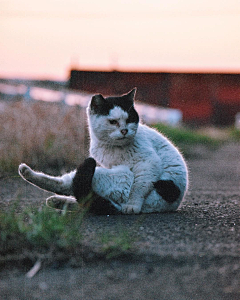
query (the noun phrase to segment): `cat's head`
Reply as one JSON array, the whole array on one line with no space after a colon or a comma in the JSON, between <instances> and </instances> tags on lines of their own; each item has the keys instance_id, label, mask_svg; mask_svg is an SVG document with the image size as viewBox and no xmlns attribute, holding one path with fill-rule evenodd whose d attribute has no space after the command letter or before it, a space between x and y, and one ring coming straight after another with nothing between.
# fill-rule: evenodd
<instances>
[{"instance_id":1,"label":"cat's head","mask_svg":"<svg viewBox=\"0 0 240 300\"><path fill-rule=\"evenodd\" d=\"M136 92L136 88L128 93L121 96L111 97L105 98L100 94L93 96L88 108L87 109L89 124L91 133L95 135L97 139L103 142L113 146L122 146L128 144L134 137L137 131L139 121L139 117L134 107L134 100Z\"/></svg>"}]
</instances>

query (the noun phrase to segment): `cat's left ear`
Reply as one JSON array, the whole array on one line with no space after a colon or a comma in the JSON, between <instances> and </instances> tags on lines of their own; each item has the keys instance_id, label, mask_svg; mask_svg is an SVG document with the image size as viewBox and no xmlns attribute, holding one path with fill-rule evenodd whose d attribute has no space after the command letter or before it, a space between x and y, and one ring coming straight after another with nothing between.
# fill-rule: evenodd
<instances>
[{"instance_id":1,"label":"cat's left ear","mask_svg":"<svg viewBox=\"0 0 240 300\"><path fill-rule=\"evenodd\" d=\"M106 102L105 98L100 94L96 95L95 94L92 98L90 106L92 111L93 109L96 113L99 109L99 107L103 106Z\"/></svg>"},{"instance_id":2,"label":"cat's left ear","mask_svg":"<svg viewBox=\"0 0 240 300\"><path fill-rule=\"evenodd\" d=\"M128 93L126 95L128 98L129 99L133 102L134 102L137 89L136 87L133 89Z\"/></svg>"}]
</instances>

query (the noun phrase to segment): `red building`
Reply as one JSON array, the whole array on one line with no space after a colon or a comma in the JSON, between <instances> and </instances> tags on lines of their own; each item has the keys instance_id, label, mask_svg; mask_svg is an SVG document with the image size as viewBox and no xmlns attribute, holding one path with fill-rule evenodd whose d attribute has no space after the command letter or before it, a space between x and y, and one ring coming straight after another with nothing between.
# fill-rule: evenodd
<instances>
[{"instance_id":1,"label":"red building","mask_svg":"<svg viewBox=\"0 0 240 300\"><path fill-rule=\"evenodd\" d=\"M187 123L194 123L199 124L210 123L218 125L228 125L233 124L236 113L240 111L240 74L224 74L202 73L172 73L150 72L121 72L115 71L111 72L97 71L90 71L72 70L69 83L69 88L95 93L101 93L104 95L112 95L121 94L130 90L134 87L138 87L137 100L147 103L167 107L180 109L183 113L183 121Z\"/></svg>"}]
</instances>

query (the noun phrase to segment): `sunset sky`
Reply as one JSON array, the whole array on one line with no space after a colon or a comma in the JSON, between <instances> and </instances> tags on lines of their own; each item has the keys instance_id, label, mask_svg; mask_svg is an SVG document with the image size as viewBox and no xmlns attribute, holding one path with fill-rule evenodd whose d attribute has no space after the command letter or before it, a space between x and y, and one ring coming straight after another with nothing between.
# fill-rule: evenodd
<instances>
[{"instance_id":1,"label":"sunset sky","mask_svg":"<svg viewBox=\"0 0 240 300\"><path fill-rule=\"evenodd\" d=\"M89 69L120 70L179 71L240 72L240 0L234 0L102 0L0 0L0 77L17 77L67 80L70 67Z\"/></svg>"}]
</instances>

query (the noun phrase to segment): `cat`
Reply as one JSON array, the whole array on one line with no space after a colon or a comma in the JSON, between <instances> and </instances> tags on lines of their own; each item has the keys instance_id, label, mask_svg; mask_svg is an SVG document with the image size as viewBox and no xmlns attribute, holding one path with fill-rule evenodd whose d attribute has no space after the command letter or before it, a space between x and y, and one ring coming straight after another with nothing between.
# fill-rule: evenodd
<instances>
[{"instance_id":1,"label":"cat","mask_svg":"<svg viewBox=\"0 0 240 300\"><path fill-rule=\"evenodd\" d=\"M87 113L90 137L90 158L86 159L76 170L59 177L55 177L33 171L30 167L24 164L19 165L19 173L24 179L41 188L59 194L46 200L53 203L53 207L57 203L72 203L81 202L92 190L96 196L91 208L98 207L101 211L101 207L125 214L132 214L173 211L178 208L188 189L188 169L183 157L176 147L163 135L139 121L139 116L134 106L136 88L128 93L121 96L104 97L100 94L93 96L87 108ZM100 166L96 167L96 161Z\"/></svg>"}]
</instances>

